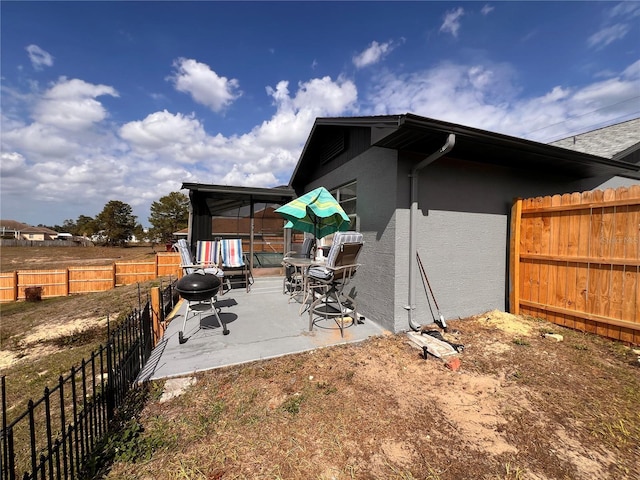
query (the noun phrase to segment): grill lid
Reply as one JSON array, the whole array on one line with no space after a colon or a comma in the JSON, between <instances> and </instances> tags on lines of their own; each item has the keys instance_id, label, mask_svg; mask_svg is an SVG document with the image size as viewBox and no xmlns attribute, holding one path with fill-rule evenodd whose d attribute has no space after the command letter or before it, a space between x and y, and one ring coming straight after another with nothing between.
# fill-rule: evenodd
<instances>
[{"instance_id":1,"label":"grill lid","mask_svg":"<svg viewBox=\"0 0 640 480\"><path fill-rule=\"evenodd\" d=\"M216 275L210 274L205 274L193 273L183 276L176 284L176 290L181 296L187 300L206 300L212 297L217 293L221 283L220 279Z\"/></svg>"}]
</instances>

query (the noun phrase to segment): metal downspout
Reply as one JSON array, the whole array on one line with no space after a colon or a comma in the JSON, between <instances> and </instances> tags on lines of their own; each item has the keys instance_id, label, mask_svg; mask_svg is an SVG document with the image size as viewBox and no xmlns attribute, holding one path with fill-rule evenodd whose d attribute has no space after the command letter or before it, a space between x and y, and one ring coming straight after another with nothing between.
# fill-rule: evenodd
<instances>
[{"instance_id":1,"label":"metal downspout","mask_svg":"<svg viewBox=\"0 0 640 480\"><path fill-rule=\"evenodd\" d=\"M410 219L409 232L409 267L408 304L406 308L409 314L409 325L412 330L416 331L420 329L420 324L416 324L414 318L416 282L415 280L416 260L417 249L416 242L416 230L415 225L417 214L418 190L419 170L432 163L452 150L455 144L455 134L451 133L448 137L446 143L437 151L428 156L415 166L412 169L410 174L411 184L410 188L411 192Z\"/></svg>"}]
</instances>

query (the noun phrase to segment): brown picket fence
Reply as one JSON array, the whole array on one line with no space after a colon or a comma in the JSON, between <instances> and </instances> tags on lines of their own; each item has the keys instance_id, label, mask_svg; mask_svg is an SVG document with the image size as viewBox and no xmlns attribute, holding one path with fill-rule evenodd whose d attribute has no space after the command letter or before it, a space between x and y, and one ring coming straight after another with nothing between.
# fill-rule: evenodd
<instances>
[{"instance_id":1,"label":"brown picket fence","mask_svg":"<svg viewBox=\"0 0 640 480\"><path fill-rule=\"evenodd\" d=\"M28 289L38 289L37 293L39 298L49 298L74 294L91 293L109 290L119 286L143 282L160 277L172 276L177 277L181 276L180 261L180 254L173 252L158 252L154 261L145 261L117 262L111 265L93 266L74 266L63 269L45 270L22 270L0 273L0 302L8 302L26 299Z\"/></svg>"},{"instance_id":2,"label":"brown picket fence","mask_svg":"<svg viewBox=\"0 0 640 480\"><path fill-rule=\"evenodd\" d=\"M524 314L546 319L557 324L634 344L640 344L640 184L621 188L515 200L512 209L510 251L510 312L516 314Z\"/></svg>"}]
</instances>

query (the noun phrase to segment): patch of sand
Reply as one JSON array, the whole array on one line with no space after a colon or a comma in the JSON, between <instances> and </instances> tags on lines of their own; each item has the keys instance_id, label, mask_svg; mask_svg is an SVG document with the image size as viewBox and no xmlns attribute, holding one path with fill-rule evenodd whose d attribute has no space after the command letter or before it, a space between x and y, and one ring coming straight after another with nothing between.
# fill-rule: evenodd
<instances>
[{"instance_id":1,"label":"patch of sand","mask_svg":"<svg viewBox=\"0 0 640 480\"><path fill-rule=\"evenodd\" d=\"M60 349L50 345L41 343L61 338L93 328L106 326L107 318L94 317L92 318L73 319L67 322L54 325L43 325L38 327L31 333L19 341L19 351L15 352L4 350L0 351L0 369L6 368L19 361L31 358L37 358L54 353Z\"/></svg>"},{"instance_id":2,"label":"patch of sand","mask_svg":"<svg viewBox=\"0 0 640 480\"><path fill-rule=\"evenodd\" d=\"M0 369L6 368L7 367L13 364L17 359L16 355L12 352L1 350L0 353Z\"/></svg>"},{"instance_id":3,"label":"patch of sand","mask_svg":"<svg viewBox=\"0 0 640 480\"><path fill-rule=\"evenodd\" d=\"M611 452L604 449L600 451L592 450L586 450L580 442L570 437L568 433L563 427L560 426L555 432L559 440L556 444L556 450L562 451L562 457L568 460L574 467L579 472L586 478L607 478L608 468L615 463L615 455Z\"/></svg>"},{"instance_id":4,"label":"patch of sand","mask_svg":"<svg viewBox=\"0 0 640 480\"><path fill-rule=\"evenodd\" d=\"M522 317L498 310L493 310L477 316L476 318L482 323L491 325L505 332L519 335L530 336L533 328L531 324Z\"/></svg>"},{"instance_id":5,"label":"patch of sand","mask_svg":"<svg viewBox=\"0 0 640 480\"><path fill-rule=\"evenodd\" d=\"M43 325L36 328L33 333L29 334L21 340L21 345L28 346L44 341L48 341L64 337L74 333L82 332L92 328L105 326L107 322L106 318L96 317L90 318L74 319L64 323L53 325Z\"/></svg>"}]
</instances>

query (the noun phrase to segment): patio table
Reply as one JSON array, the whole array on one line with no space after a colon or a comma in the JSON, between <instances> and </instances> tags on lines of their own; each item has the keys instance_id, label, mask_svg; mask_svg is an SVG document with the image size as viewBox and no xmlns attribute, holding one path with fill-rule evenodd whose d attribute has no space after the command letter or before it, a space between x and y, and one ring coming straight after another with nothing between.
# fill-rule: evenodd
<instances>
[{"instance_id":1,"label":"patio table","mask_svg":"<svg viewBox=\"0 0 640 480\"><path fill-rule=\"evenodd\" d=\"M299 292L303 294L300 314L302 314L304 310L303 308L306 302L308 296L307 287L307 272L310 266L322 266L325 262L310 258L302 257L287 257L283 259L283 265L294 267L294 272L289 291L289 300L296 297Z\"/></svg>"}]
</instances>

